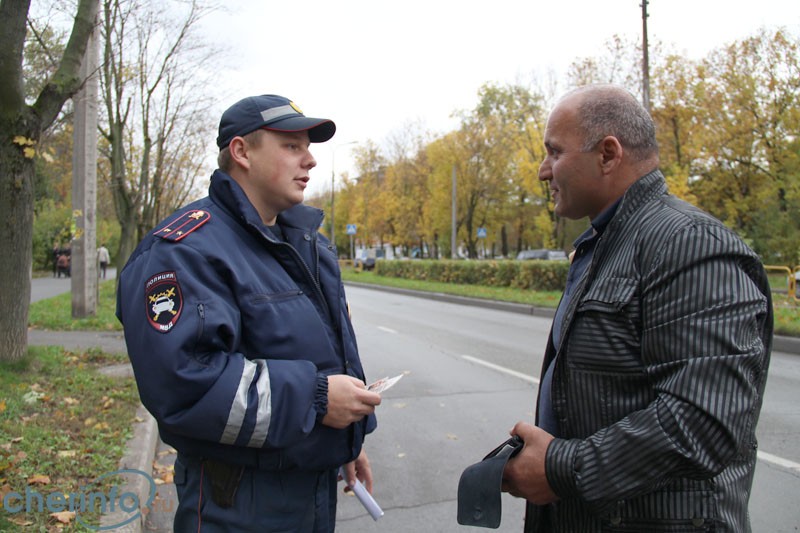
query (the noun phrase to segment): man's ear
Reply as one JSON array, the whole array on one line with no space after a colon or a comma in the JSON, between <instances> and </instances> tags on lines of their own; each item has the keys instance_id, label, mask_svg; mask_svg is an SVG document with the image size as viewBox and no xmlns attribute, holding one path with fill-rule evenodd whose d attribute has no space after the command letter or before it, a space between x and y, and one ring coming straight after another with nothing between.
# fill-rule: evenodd
<instances>
[{"instance_id":1,"label":"man's ear","mask_svg":"<svg viewBox=\"0 0 800 533\"><path fill-rule=\"evenodd\" d=\"M246 169L249 169L249 155L248 153L249 147L246 141L241 136L236 136L230 141L229 148L231 159L235 164Z\"/></svg>"},{"instance_id":2,"label":"man's ear","mask_svg":"<svg viewBox=\"0 0 800 533\"><path fill-rule=\"evenodd\" d=\"M622 161L624 150L617 138L613 136L607 136L600 141L600 145L599 147L602 158L602 167L605 172L609 172L618 166Z\"/></svg>"}]
</instances>

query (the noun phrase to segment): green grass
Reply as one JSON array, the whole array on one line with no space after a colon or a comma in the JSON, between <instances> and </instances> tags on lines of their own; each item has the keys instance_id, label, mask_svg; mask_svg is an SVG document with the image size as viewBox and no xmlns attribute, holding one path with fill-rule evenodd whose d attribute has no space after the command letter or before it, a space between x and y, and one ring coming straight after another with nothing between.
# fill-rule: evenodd
<instances>
[{"instance_id":1,"label":"green grass","mask_svg":"<svg viewBox=\"0 0 800 533\"><path fill-rule=\"evenodd\" d=\"M473 285L463 285L435 282L429 282L379 276L373 272L361 271L351 268L342 268L342 276L345 281L361 282L370 284L415 290L448 294L470 297L529 304L536 306L554 308L558 305L561 292L542 292L528 291L504 287L492 287ZM800 307L796 301L787 298L786 294L774 293L775 327L775 334L800 337Z\"/></svg>"},{"instance_id":2,"label":"green grass","mask_svg":"<svg viewBox=\"0 0 800 533\"><path fill-rule=\"evenodd\" d=\"M72 303L71 293L68 292L49 299L39 301L31 304L29 312L29 326L38 329L64 331L62 330L77 331L89 330L94 331L121 331L122 327L114 315L116 309L115 280L100 281L96 316L78 319L73 319L71 315Z\"/></svg>"},{"instance_id":3,"label":"green grass","mask_svg":"<svg viewBox=\"0 0 800 533\"><path fill-rule=\"evenodd\" d=\"M513 302L543 307L556 308L560 299L561 293L556 291L544 292L528 291L507 287L495 287L402 279L377 275L373 272L361 271L350 268L346 268L342 270L342 280L428 292L435 292L475 298Z\"/></svg>"},{"instance_id":4,"label":"green grass","mask_svg":"<svg viewBox=\"0 0 800 533\"><path fill-rule=\"evenodd\" d=\"M98 367L127 360L124 356L105 354L99 351L80 353L66 351L59 347L30 347L26 357L19 361L0 363L0 388L3 392L0 402L0 506L4 495L13 492L24 495L27 487L46 497L52 494L77 494L98 491L108 494L109 486L96 486L91 483L97 476L116 471L130 435L139 402L134 380L130 378L111 378L97 372ZM35 498L29 513L27 507L17 512L0 511L0 532L91 531L72 518L67 525L57 522L44 505L43 512L38 512ZM98 513L80 513L80 518L89 524L98 524ZM10 499L14 505L25 505L24 501Z\"/></svg>"}]
</instances>

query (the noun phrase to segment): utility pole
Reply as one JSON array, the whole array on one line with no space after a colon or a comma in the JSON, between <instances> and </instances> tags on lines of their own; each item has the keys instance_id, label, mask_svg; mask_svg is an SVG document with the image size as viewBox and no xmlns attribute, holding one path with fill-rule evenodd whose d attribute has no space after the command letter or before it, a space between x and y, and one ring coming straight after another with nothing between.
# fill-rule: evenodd
<instances>
[{"instance_id":1,"label":"utility pole","mask_svg":"<svg viewBox=\"0 0 800 533\"><path fill-rule=\"evenodd\" d=\"M454 163L452 170L452 187L451 210L451 259L457 259L456 242L457 237L456 224L456 167Z\"/></svg>"},{"instance_id":2,"label":"utility pole","mask_svg":"<svg viewBox=\"0 0 800 533\"><path fill-rule=\"evenodd\" d=\"M82 318L96 314L98 291L96 228L97 137L98 52L98 28L96 24L88 42L86 52L81 65L80 75L85 81L83 86L74 99L75 108L74 112L72 202L73 211L72 216L71 272L72 318Z\"/></svg>"},{"instance_id":3,"label":"utility pole","mask_svg":"<svg viewBox=\"0 0 800 533\"><path fill-rule=\"evenodd\" d=\"M651 108L650 99L649 66L648 40L647 23L648 14L647 12L648 0L642 0L642 4L639 5L642 9L643 37L643 58L642 62L643 78L643 105L649 114Z\"/></svg>"}]
</instances>

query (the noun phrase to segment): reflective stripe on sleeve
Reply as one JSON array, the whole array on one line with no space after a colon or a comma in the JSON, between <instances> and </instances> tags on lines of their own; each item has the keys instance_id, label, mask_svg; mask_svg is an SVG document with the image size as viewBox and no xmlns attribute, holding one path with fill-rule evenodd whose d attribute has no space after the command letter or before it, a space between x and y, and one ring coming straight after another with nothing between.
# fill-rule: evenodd
<instances>
[{"instance_id":1,"label":"reflective stripe on sleeve","mask_svg":"<svg viewBox=\"0 0 800 533\"><path fill-rule=\"evenodd\" d=\"M244 366L238 387L231 406L227 422L220 442L224 444L234 444L241 430L242 425L246 413L248 392L249 388L257 369L257 365L252 361L244 359Z\"/></svg>"},{"instance_id":2,"label":"reflective stripe on sleeve","mask_svg":"<svg viewBox=\"0 0 800 533\"><path fill-rule=\"evenodd\" d=\"M259 359L252 361L258 365L260 372L256 385L257 391L258 403L255 426L250 440L247 445L250 447L262 447L266 440L269 426L271 419L271 393L268 367L265 360Z\"/></svg>"}]
</instances>

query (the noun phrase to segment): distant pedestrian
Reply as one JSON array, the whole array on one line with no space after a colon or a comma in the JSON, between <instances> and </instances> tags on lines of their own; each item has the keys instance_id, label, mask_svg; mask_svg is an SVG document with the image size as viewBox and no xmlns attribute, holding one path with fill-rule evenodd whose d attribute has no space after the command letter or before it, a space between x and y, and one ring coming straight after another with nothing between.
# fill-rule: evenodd
<instances>
[{"instance_id":1,"label":"distant pedestrian","mask_svg":"<svg viewBox=\"0 0 800 533\"><path fill-rule=\"evenodd\" d=\"M63 273L65 277L70 277L70 256L68 255L62 250L59 254L57 260L57 276L59 279Z\"/></svg>"},{"instance_id":2,"label":"distant pedestrian","mask_svg":"<svg viewBox=\"0 0 800 533\"><path fill-rule=\"evenodd\" d=\"M104 243L97 249L97 255L100 267L102 278L105 279L108 265L110 261L110 257L109 252Z\"/></svg>"},{"instance_id":3,"label":"distant pedestrian","mask_svg":"<svg viewBox=\"0 0 800 533\"><path fill-rule=\"evenodd\" d=\"M58 259L61 252L61 246L59 242L55 242L53 246L52 253L52 257L53 277L57 277L58 271Z\"/></svg>"}]
</instances>

